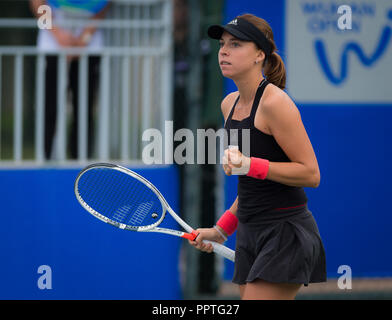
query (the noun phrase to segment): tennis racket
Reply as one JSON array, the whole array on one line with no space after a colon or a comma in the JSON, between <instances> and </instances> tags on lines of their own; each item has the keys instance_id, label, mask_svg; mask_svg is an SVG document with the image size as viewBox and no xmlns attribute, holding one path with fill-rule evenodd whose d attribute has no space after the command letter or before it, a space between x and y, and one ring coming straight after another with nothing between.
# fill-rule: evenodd
<instances>
[{"instance_id":1,"label":"tennis racket","mask_svg":"<svg viewBox=\"0 0 392 320\"><path fill-rule=\"evenodd\" d=\"M102 221L121 229L142 232L158 232L193 240L197 237L198 233L176 214L156 187L150 182L143 177L129 169L113 164L93 164L82 170L78 175L75 181L74 189L76 197L80 204L91 214ZM204 240L204 242L212 244L214 252L234 262L235 255L234 251L221 244L215 242ZM170 229L157 227L164 221L167 211L186 232Z\"/></svg>"}]
</instances>

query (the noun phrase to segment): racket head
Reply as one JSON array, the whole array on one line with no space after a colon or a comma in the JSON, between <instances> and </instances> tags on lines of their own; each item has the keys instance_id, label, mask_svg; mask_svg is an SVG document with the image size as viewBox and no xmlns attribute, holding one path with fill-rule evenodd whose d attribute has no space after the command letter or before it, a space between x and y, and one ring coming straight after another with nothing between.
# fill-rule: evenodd
<instances>
[{"instance_id":1,"label":"racket head","mask_svg":"<svg viewBox=\"0 0 392 320\"><path fill-rule=\"evenodd\" d=\"M104 222L122 229L134 231L147 231L152 229L159 225L164 219L168 205L165 200L156 187L143 177L131 170L117 165L104 163L99 163L88 166L79 173L75 181L74 188L76 197L79 202L90 214Z\"/></svg>"}]
</instances>

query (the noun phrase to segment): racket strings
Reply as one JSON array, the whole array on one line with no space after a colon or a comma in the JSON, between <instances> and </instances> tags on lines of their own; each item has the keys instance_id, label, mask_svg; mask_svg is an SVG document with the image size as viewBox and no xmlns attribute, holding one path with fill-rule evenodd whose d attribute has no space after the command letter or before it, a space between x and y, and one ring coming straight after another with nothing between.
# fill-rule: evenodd
<instances>
[{"instance_id":1,"label":"racket strings","mask_svg":"<svg viewBox=\"0 0 392 320\"><path fill-rule=\"evenodd\" d=\"M126 216L120 216L116 210L118 209L117 206L121 197L123 197L124 190L122 187L124 184L123 177L119 176L116 180L117 189L114 187L109 170L105 169L97 169L93 172L87 174L86 185L94 186L94 191L90 190L90 199L89 203L94 204L94 207L101 212L105 212L105 216L114 220L123 220ZM115 212L113 216L110 215Z\"/></svg>"},{"instance_id":2,"label":"racket strings","mask_svg":"<svg viewBox=\"0 0 392 320\"><path fill-rule=\"evenodd\" d=\"M103 169L100 173L101 174L92 175L94 174L87 175L94 181L88 181L86 184L88 183L96 188L95 192L93 194L93 198L91 199L92 203L95 203L97 207L101 208L102 207L105 200L106 200L105 197L101 197L103 192L98 188L101 187L106 186L107 188L111 185L109 183L110 181L108 175L104 174ZM107 198L112 199L114 191L112 187L109 192L109 190L105 190L106 192L105 194Z\"/></svg>"},{"instance_id":3,"label":"racket strings","mask_svg":"<svg viewBox=\"0 0 392 320\"><path fill-rule=\"evenodd\" d=\"M97 174L90 174L91 180L93 180L89 182L91 186L94 186L95 190L94 189L93 197L91 200L100 211L105 213L103 214L109 218L110 218L113 211L113 207L116 203L117 199L116 198L116 194L115 189L111 180L110 175L107 174L105 169L98 169Z\"/></svg>"},{"instance_id":4,"label":"racket strings","mask_svg":"<svg viewBox=\"0 0 392 320\"><path fill-rule=\"evenodd\" d=\"M118 204L124 196L126 191L124 187L124 177L121 175L115 175L116 172L108 169L96 169L90 173L91 180L87 183L95 187L91 204L95 202L95 206L105 213L108 218L112 218L111 214L117 210Z\"/></svg>"},{"instance_id":5,"label":"racket strings","mask_svg":"<svg viewBox=\"0 0 392 320\"><path fill-rule=\"evenodd\" d=\"M163 213L162 206L156 194L143 183L131 176L116 170L105 168L96 168L86 172L80 177L78 186L79 192L84 201L95 211L115 222L126 224L132 226L145 226L154 224Z\"/></svg>"},{"instance_id":6,"label":"racket strings","mask_svg":"<svg viewBox=\"0 0 392 320\"><path fill-rule=\"evenodd\" d=\"M99 206L106 205L105 213L106 212L113 214L113 216L107 216L116 221L116 218L120 218L120 215L115 216L119 208L119 204L125 202L126 192L128 192L126 189L126 176L120 174L115 171L108 169L99 169L100 173L96 176L101 176L101 181L98 181L95 183L103 189L96 193L101 195L100 200L97 204Z\"/></svg>"},{"instance_id":7,"label":"racket strings","mask_svg":"<svg viewBox=\"0 0 392 320\"><path fill-rule=\"evenodd\" d=\"M119 173L120 172L111 172L111 170L106 170L106 174L109 176L112 174L116 175L110 180L111 185L110 185L112 192L110 197L111 199L110 204L109 211L116 214L119 208L122 208L127 205L130 206L130 204L126 202L131 201L130 196L127 200L127 192L130 191L126 190L132 186L128 186L127 180L127 176Z\"/></svg>"}]
</instances>

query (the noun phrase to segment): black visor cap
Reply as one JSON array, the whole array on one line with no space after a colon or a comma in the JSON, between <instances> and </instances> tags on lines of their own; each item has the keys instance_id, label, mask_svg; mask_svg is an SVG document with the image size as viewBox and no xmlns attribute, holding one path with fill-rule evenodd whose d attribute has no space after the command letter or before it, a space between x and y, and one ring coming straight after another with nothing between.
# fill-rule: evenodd
<instances>
[{"instance_id":1,"label":"black visor cap","mask_svg":"<svg viewBox=\"0 0 392 320\"><path fill-rule=\"evenodd\" d=\"M221 25L214 25L210 27L209 26L208 33L209 37L217 40L221 39L223 33L226 31L232 35L240 40L249 41L253 41L250 37L241 32L240 30L236 29L231 25L219 26Z\"/></svg>"},{"instance_id":2,"label":"black visor cap","mask_svg":"<svg viewBox=\"0 0 392 320\"><path fill-rule=\"evenodd\" d=\"M244 19L236 18L227 24L223 26L219 25L213 25L208 28L207 32L209 37L217 40L221 39L223 33L226 31L238 39L241 40L254 42L260 49L264 51L268 58L272 53L272 46L270 42L262 32L255 26L251 23Z\"/></svg>"}]
</instances>

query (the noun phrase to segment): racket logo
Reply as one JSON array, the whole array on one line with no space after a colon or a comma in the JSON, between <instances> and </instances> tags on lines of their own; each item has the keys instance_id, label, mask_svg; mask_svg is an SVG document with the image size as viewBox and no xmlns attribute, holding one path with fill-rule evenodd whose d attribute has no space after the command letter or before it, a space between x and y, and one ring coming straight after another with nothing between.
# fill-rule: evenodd
<instances>
[{"instance_id":1,"label":"racket logo","mask_svg":"<svg viewBox=\"0 0 392 320\"><path fill-rule=\"evenodd\" d=\"M145 203L141 203L136 210L129 221L129 224L132 225L141 225L145 218L148 214L153 205L153 203L151 202L147 202Z\"/></svg>"},{"instance_id":2,"label":"racket logo","mask_svg":"<svg viewBox=\"0 0 392 320\"><path fill-rule=\"evenodd\" d=\"M113 220L114 220L121 223L127 216L131 209L131 207L129 204L118 209L117 211L113 216Z\"/></svg>"}]
</instances>

